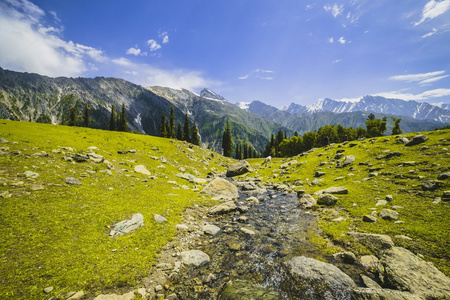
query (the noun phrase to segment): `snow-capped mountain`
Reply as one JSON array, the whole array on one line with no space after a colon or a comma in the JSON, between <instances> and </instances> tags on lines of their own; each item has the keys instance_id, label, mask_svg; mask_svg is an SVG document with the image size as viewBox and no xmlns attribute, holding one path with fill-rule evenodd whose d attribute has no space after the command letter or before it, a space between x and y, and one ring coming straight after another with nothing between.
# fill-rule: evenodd
<instances>
[{"instance_id":1,"label":"snow-capped mountain","mask_svg":"<svg viewBox=\"0 0 450 300\"><path fill-rule=\"evenodd\" d=\"M450 112L448 104L442 104L441 107L424 102L408 101L397 99L391 99L379 96L365 96L357 101L339 101L326 98L318 100L315 104L308 106L304 106L293 103L282 110L298 115L306 113L327 112L341 113L361 111L366 112L382 113L394 115L411 117L411 118L419 120L432 120L444 123L450 123Z\"/></svg>"},{"instance_id":2,"label":"snow-capped mountain","mask_svg":"<svg viewBox=\"0 0 450 300\"><path fill-rule=\"evenodd\" d=\"M204 88L200 93L200 97L216 100L225 100L225 98L210 90L211 89Z\"/></svg>"}]
</instances>

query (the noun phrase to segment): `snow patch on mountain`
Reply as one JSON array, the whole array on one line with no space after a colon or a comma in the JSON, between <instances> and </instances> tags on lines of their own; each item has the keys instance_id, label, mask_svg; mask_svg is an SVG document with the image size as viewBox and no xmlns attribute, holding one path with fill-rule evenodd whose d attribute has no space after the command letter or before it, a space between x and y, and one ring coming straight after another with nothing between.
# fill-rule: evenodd
<instances>
[{"instance_id":1,"label":"snow patch on mountain","mask_svg":"<svg viewBox=\"0 0 450 300\"><path fill-rule=\"evenodd\" d=\"M240 109L248 111L249 109L249 105L250 107L251 102L237 102L235 105L239 107Z\"/></svg>"}]
</instances>

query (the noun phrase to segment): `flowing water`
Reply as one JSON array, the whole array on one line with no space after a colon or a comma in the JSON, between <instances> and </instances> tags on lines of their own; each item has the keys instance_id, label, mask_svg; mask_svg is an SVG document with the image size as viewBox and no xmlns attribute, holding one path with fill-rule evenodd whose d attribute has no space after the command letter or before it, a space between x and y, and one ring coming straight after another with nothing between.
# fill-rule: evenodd
<instances>
[{"instance_id":1,"label":"flowing water","mask_svg":"<svg viewBox=\"0 0 450 300\"><path fill-rule=\"evenodd\" d=\"M283 262L295 256L304 256L327 261L331 257L324 257L320 250L308 240L308 230L316 231L315 218L307 212L299 208L296 194L284 194L270 190L258 197L261 203L249 205L249 210L244 213L238 212L208 219L210 223L220 227L221 231L214 237L204 236L197 249L209 254L211 258L210 264L197 268L187 269L179 280L172 285L174 291L183 299L216 299L224 285L231 280L239 282L250 294L254 294L253 299L289 299L282 287L282 282L285 278L284 273ZM353 266L347 266L345 272L355 277L362 271ZM245 199L250 196L242 192L239 205L245 205ZM254 231L254 235L243 232L242 227Z\"/></svg>"}]
</instances>

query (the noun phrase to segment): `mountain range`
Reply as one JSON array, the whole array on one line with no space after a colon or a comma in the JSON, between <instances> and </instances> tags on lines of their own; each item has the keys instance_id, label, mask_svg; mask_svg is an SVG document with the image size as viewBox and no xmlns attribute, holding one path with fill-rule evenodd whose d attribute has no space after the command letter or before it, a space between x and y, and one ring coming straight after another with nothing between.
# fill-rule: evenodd
<instances>
[{"instance_id":1,"label":"mountain range","mask_svg":"<svg viewBox=\"0 0 450 300\"><path fill-rule=\"evenodd\" d=\"M401 127L404 133L422 130L430 130L450 123L450 111L447 106L438 107L430 104L379 97L366 96L356 102L344 102L328 99L321 100L312 106L302 106L294 103L281 109L256 101L235 105L216 93L206 88L199 94L183 89L176 89L164 87L143 87L121 79L100 77L92 78L72 78L60 77L54 78L34 74L11 71L0 68L0 118L15 120L68 125L70 108L75 108L78 120L82 120L85 104L90 108L91 128L107 129L111 115L112 105L118 110L124 105L129 129L143 134L158 135L161 118L165 112L169 114L171 105L175 108L175 123L183 123L186 113L192 125L194 121L198 128L202 144L217 151L221 151L221 139L226 122L230 123L235 140L243 142L248 141L256 150L261 152L272 134L282 130L289 136L295 132L302 133L316 130L325 125L335 125L340 124L346 127L363 127L369 113L374 112L377 117L388 116L402 116Z\"/></svg>"}]
</instances>

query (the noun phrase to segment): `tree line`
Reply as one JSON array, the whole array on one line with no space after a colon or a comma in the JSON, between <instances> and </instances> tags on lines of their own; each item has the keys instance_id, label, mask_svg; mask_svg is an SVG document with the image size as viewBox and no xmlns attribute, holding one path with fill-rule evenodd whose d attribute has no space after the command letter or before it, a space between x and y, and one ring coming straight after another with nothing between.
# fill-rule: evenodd
<instances>
[{"instance_id":1,"label":"tree line","mask_svg":"<svg viewBox=\"0 0 450 300\"><path fill-rule=\"evenodd\" d=\"M167 138L174 138L181 141L186 141L195 145L200 145L200 138L197 127L195 121L191 128L190 123L187 113L185 115L184 122L183 126L180 121L175 128L175 113L174 106L171 106L169 119L167 119L167 113L163 113L160 124L159 131L159 136Z\"/></svg>"},{"instance_id":2,"label":"tree line","mask_svg":"<svg viewBox=\"0 0 450 300\"><path fill-rule=\"evenodd\" d=\"M315 147L323 147L333 143L337 143L355 140L362 138L383 136L387 128L387 117L383 117L382 119L378 119L371 113L365 122L366 126L366 130L360 126L356 129L351 127L346 128L341 125L326 125L320 128L316 131L304 133L302 138L296 131L291 138L287 139L286 133L280 130L276 135L272 134L270 140L264 149L263 156L284 157L294 156L311 149ZM400 123L401 119L392 117L393 125L391 134L394 135L401 134Z\"/></svg>"},{"instance_id":3,"label":"tree line","mask_svg":"<svg viewBox=\"0 0 450 300\"><path fill-rule=\"evenodd\" d=\"M229 157L233 157L237 159L257 158L260 157L260 153L257 152L249 142L247 139L244 143L240 139L235 145L232 135L231 131L231 127L228 121L227 121L222 137L222 151L224 156Z\"/></svg>"}]
</instances>

